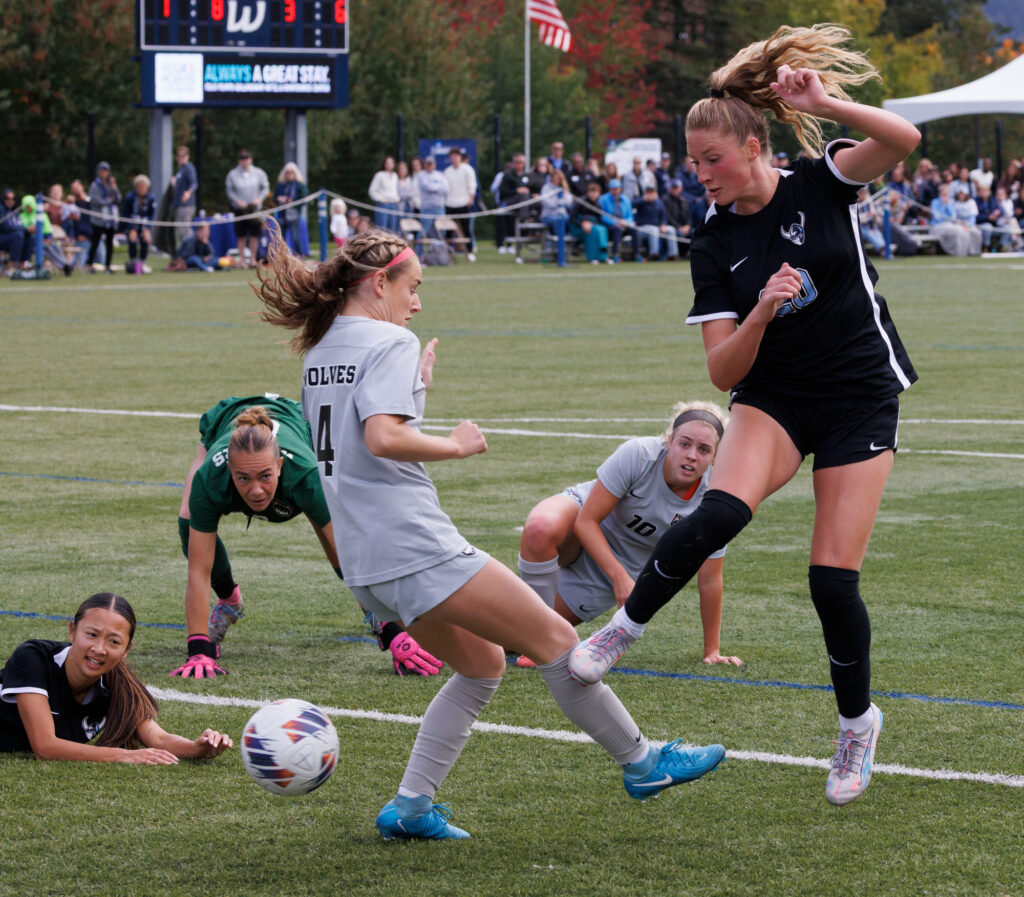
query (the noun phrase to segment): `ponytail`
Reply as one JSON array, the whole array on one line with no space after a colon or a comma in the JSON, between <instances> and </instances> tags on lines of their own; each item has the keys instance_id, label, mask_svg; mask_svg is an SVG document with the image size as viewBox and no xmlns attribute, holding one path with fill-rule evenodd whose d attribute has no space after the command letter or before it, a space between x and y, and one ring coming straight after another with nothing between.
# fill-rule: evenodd
<instances>
[{"instance_id":1,"label":"ponytail","mask_svg":"<svg viewBox=\"0 0 1024 897\"><path fill-rule=\"evenodd\" d=\"M762 156L771 153L765 116L770 113L779 121L792 126L801 145L813 155L821 155L823 143L820 121L811 115L797 111L770 87L781 65L815 70L827 94L838 99L850 100L844 86L857 86L880 76L865 54L843 47L851 38L850 31L838 25L820 24L810 27L781 26L769 39L750 44L710 76L710 97L697 101L687 115L686 130L723 130L742 142L752 135L760 141Z\"/></svg>"},{"instance_id":2,"label":"ponytail","mask_svg":"<svg viewBox=\"0 0 1024 897\"><path fill-rule=\"evenodd\" d=\"M408 246L406 241L388 231L374 228L348 239L332 258L312 266L293 255L276 229L272 233L267 264L260 266L257 272L258 283L252 287L265 307L259 316L266 322L299 332L292 339L292 348L298 352L307 351L318 343L344 308L348 289L355 286L375 271L383 268ZM403 262L386 271L388 278L403 268Z\"/></svg>"},{"instance_id":3,"label":"ponytail","mask_svg":"<svg viewBox=\"0 0 1024 897\"><path fill-rule=\"evenodd\" d=\"M131 748L138 747L141 743L137 735L137 728L148 719L156 719L159 706L141 681L126 661L122 661L105 676L110 694L110 705L105 724L96 743L99 746Z\"/></svg>"},{"instance_id":4,"label":"ponytail","mask_svg":"<svg viewBox=\"0 0 1024 897\"><path fill-rule=\"evenodd\" d=\"M126 661L123 660L103 677L110 696L110 703L105 724L97 741L98 746L131 748L139 745L137 729L146 719L155 719L158 713L158 705ZM76 627L86 612L93 608L99 608L116 613L127 620L130 626L129 643L133 639L136 626L136 617L130 604L122 597L113 593L98 593L83 601L72 620Z\"/></svg>"}]
</instances>

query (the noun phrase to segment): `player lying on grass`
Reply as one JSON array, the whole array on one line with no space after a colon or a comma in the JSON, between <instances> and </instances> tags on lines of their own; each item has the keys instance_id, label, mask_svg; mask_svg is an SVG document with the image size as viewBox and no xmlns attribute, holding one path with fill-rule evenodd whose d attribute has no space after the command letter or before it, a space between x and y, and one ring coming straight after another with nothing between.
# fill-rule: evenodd
<instances>
[{"instance_id":1,"label":"player lying on grass","mask_svg":"<svg viewBox=\"0 0 1024 897\"><path fill-rule=\"evenodd\" d=\"M598 468L596 479L573 486L538 503L528 515L523 529L518 562L521 578L574 627L624 603L658 538L670 526L697 509L707 489L711 466L728 418L720 407L707 401L676 404L669 426L660 437L639 437L626 441ZM703 629L703 663L743 665L740 658L719 653L723 590L722 575L725 547L709 556L698 572L699 603ZM520 657L519 666L531 666L530 660Z\"/></svg>"},{"instance_id":2,"label":"player lying on grass","mask_svg":"<svg viewBox=\"0 0 1024 897\"><path fill-rule=\"evenodd\" d=\"M179 758L196 759L215 757L232 746L231 737L208 728L194 741L165 731L156 723L158 705L126 662L136 627L135 612L124 598L111 593L99 593L83 601L69 626L69 643L37 639L24 642L16 649L0 673L0 752L31 751L38 759L128 763L146 765L174 765Z\"/></svg>"},{"instance_id":3,"label":"player lying on grass","mask_svg":"<svg viewBox=\"0 0 1024 897\"><path fill-rule=\"evenodd\" d=\"M472 725L496 691L506 667L504 646L533 658L558 707L605 750L621 768L626 792L642 800L668 787L698 778L716 767L726 755L722 745L687 749L676 741L660 749L651 746L616 695L605 685L584 687L568 676L567 659L576 642L575 631L510 570L467 542L441 508L424 462L468 458L486 450L487 442L476 424L464 420L447 437L424 434L420 427L435 360L433 339L423 351L408 324L420 308L421 265L411 247L388 231L372 230L348 240L332 259L309 269L275 238L268 268L261 268L259 290L267 321L299 331L292 345L304 352L303 413L315 430L321 477L331 516L344 536L337 545L350 585L361 604L383 619L403 619L413 636L455 670L425 711L398 793L380 810L376 826L385 838L467 838L467 832L448 823L449 811L433 799L469 738Z\"/></svg>"},{"instance_id":4,"label":"player lying on grass","mask_svg":"<svg viewBox=\"0 0 1024 897\"><path fill-rule=\"evenodd\" d=\"M305 512L338 578L342 577L333 536L333 530L317 472L309 431L297 401L277 396L256 397L224 399L202 416L199 427L201 440L187 478L179 511L178 526L182 549L189 561L185 600L188 660L169 675L200 678L221 675L227 672L218 665L219 647L228 627L243 617L244 606L239 586L235 583L226 549L216 532L221 517L236 511L274 523L285 522ZM371 623L382 650L391 650L395 672L435 675L444 665L424 650L397 623ZM211 585L218 599L207 620Z\"/></svg>"},{"instance_id":5,"label":"player lying on grass","mask_svg":"<svg viewBox=\"0 0 1024 897\"><path fill-rule=\"evenodd\" d=\"M810 544L809 595L821 622L839 716L839 734L826 785L826 800L840 806L857 798L869 784L883 714L870 700L870 622L859 589L860 571L896 448L900 393L917 378L882 297L873 291L877 275L865 255L855 208L858 190L906 158L921 137L915 127L893 113L851 101L843 88L878 76L864 55L846 48L850 33L836 26L817 25L812 28L779 28L769 39L747 46L711 76L711 95L690 107L686 123L687 146L712 204L692 243L690 256L695 298L686 322L701 325L711 382L731 394L731 424L719 451L709 489L698 511L663 534L622 609L573 653L569 669L584 682L595 682L642 633L645 624L695 575L710 553L726 544L745 527L761 502L792 479L806 456L813 453L814 526ZM767 117L789 124L811 156L784 170L772 167ZM821 121L834 122L865 135L862 141L840 139L822 147Z\"/></svg>"}]
</instances>

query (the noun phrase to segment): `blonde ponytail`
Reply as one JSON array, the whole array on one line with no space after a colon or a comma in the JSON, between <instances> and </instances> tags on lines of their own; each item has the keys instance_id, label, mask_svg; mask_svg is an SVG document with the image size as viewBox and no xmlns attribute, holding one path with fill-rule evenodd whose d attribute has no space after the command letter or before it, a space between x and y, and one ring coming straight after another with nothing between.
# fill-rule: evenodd
<instances>
[{"instance_id":1,"label":"blonde ponytail","mask_svg":"<svg viewBox=\"0 0 1024 897\"><path fill-rule=\"evenodd\" d=\"M311 266L293 255L275 228L273 232L266 265L261 265L257 272L258 284L252 286L265 308L259 317L266 322L298 331L291 344L296 352L307 351L318 343L344 308L347 290L392 261L408 245L405 240L388 231L374 228L347 240L332 258ZM389 279L404 268L404 261L386 271Z\"/></svg>"},{"instance_id":2,"label":"blonde ponytail","mask_svg":"<svg viewBox=\"0 0 1024 897\"><path fill-rule=\"evenodd\" d=\"M779 67L785 64L794 69L807 68L816 71L825 90L832 97L849 101L845 87L859 85L880 76L864 53L844 48L852 36L846 28L832 24L819 24L811 27L782 26L768 39L751 44L739 52L726 64L712 73L710 79L711 97L698 101L687 114L686 130L723 130L742 142L752 135L760 141L763 155L770 153L766 114L770 113L779 121L792 126L801 145L813 155L821 155L823 148L821 124L814 116L795 110L771 88Z\"/></svg>"}]
</instances>

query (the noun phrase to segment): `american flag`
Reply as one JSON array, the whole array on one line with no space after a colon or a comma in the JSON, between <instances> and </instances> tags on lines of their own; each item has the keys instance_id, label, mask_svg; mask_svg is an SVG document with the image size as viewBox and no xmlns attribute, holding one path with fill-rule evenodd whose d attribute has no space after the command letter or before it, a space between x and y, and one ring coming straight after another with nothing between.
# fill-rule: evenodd
<instances>
[{"instance_id":1,"label":"american flag","mask_svg":"<svg viewBox=\"0 0 1024 897\"><path fill-rule=\"evenodd\" d=\"M538 23L540 40L545 44L569 52L571 45L571 35L566 22L558 8L554 0L527 0L527 14L529 19Z\"/></svg>"}]
</instances>

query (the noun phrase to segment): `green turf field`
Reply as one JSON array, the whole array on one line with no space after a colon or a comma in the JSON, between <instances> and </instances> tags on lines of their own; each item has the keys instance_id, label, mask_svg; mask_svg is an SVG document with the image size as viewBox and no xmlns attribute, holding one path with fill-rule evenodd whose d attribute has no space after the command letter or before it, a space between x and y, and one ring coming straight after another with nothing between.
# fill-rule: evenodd
<instances>
[{"instance_id":1,"label":"green turf field","mask_svg":"<svg viewBox=\"0 0 1024 897\"><path fill-rule=\"evenodd\" d=\"M747 661L742 669L703 666L695 590L692 585L664 610L608 680L652 739L725 743L730 759L709 777L644 804L628 799L615 766L594 744L574 742L536 672L513 667L437 799L449 803L469 842L388 844L374 832L374 815L396 789L421 714L438 687L437 680L399 679L364 631L357 606L336 580L306 522L272 526L227 518L221 530L246 599L247 618L228 633L221 663L231 674L208 684L167 678L185 656L182 629L143 625L131 656L145 682L163 690L161 723L191 737L208 724L238 736L254 702L300 696L335 711L342 749L338 771L322 789L304 798L274 798L246 778L236 749L213 761L160 768L35 762L23 755L0 756L0 895L537 895L1017 895L1024 889L1024 621L1021 579L1021 511L1024 501L1024 261L923 258L880 263L880 286L922 379L904 397L899 453L864 569L862 587L873 623L873 688L885 718L872 788L853 805L839 810L824 802L824 767L837 726L820 632L805 586L813 506L808 470L764 505L727 553L722 649ZM121 592L146 624L182 624L185 569L175 527L181 487L196 445L198 415L224 396L273 391L298 397L300 361L287 350L287 334L256 321L257 304L241 272L0 282L0 440L0 661L27 637L60 638L77 603L95 591ZM513 566L522 521L534 502L584 478L627 436L656 434L678 398L725 399L708 382L699 332L682 324L691 299L688 265L516 266L491 250L477 263L426 272L416 333L441 339L425 424L441 432L469 416L489 435L487 455L430 466L444 506L467 538Z\"/></svg>"}]
</instances>

